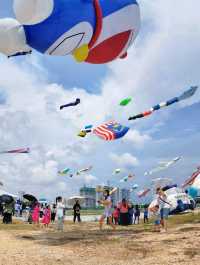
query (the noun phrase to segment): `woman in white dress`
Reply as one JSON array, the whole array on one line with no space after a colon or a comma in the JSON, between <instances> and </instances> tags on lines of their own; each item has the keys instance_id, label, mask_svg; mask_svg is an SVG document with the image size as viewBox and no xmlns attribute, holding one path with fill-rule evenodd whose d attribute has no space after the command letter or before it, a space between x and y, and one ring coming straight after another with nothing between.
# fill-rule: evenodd
<instances>
[{"instance_id":1,"label":"woman in white dress","mask_svg":"<svg viewBox=\"0 0 200 265\"><path fill-rule=\"evenodd\" d=\"M108 218L108 222L115 231L116 227L113 223L112 220L112 203L110 194L109 190L105 190L104 193L104 199L99 201L98 202L105 207L104 210L104 212L99 221L100 230L102 230L104 220Z\"/></svg>"}]
</instances>

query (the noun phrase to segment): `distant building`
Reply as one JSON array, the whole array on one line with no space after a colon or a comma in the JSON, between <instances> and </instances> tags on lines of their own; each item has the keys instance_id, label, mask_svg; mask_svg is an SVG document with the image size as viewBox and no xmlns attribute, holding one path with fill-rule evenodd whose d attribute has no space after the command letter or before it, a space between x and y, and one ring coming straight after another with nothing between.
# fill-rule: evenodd
<instances>
[{"instance_id":1,"label":"distant building","mask_svg":"<svg viewBox=\"0 0 200 265\"><path fill-rule=\"evenodd\" d=\"M120 189L119 189L111 195L112 203L113 207L118 205L118 204L120 201Z\"/></svg>"},{"instance_id":2,"label":"distant building","mask_svg":"<svg viewBox=\"0 0 200 265\"><path fill-rule=\"evenodd\" d=\"M85 198L85 202L83 203L83 207L90 208L95 208L96 206L96 189L91 187L87 187L85 186L80 189L80 196L84 197Z\"/></svg>"},{"instance_id":3,"label":"distant building","mask_svg":"<svg viewBox=\"0 0 200 265\"><path fill-rule=\"evenodd\" d=\"M102 186L98 185L100 186L96 186L96 200L97 202L103 198L103 193L105 190L109 190L109 191L113 190L113 187L109 186ZM119 189L111 195L112 205L113 207L118 204L118 203L120 200L120 191ZM98 202L97 205L99 205Z\"/></svg>"}]
</instances>

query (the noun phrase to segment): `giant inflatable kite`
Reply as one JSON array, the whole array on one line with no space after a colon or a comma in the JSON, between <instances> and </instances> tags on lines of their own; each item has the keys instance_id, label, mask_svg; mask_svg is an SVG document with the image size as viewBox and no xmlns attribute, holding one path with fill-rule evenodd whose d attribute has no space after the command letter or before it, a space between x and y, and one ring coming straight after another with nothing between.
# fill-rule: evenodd
<instances>
[{"instance_id":1,"label":"giant inflatable kite","mask_svg":"<svg viewBox=\"0 0 200 265\"><path fill-rule=\"evenodd\" d=\"M8 56L24 55L34 49L41 53L49 55L62 56L70 54L79 62L85 61L89 63L100 64L109 62L117 58L122 58L126 57L128 49L134 41L139 31L140 25L140 12L138 4L135 0L56 0L14 0L13 6L16 19L6 18L0 20L0 51Z\"/></svg>"},{"instance_id":2,"label":"giant inflatable kite","mask_svg":"<svg viewBox=\"0 0 200 265\"><path fill-rule=\"evenodd\" d=\"M106 123L101 125L97 127L93 130L93 133L102 139L108 141L110 141L121 138L126 135L130 128L122 125L117 122L113 121Z\"/></svg>"}]
</instances>

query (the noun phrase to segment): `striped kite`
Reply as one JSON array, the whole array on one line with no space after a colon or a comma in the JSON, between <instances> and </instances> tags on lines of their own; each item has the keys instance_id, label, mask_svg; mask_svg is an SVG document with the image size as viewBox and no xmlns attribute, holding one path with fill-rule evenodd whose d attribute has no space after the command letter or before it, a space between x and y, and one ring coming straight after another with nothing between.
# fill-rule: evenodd
<instances>
[{"instance_id":1,"label":"striped kite","mask_svg":"<svg viewBox=\"0 0 200 265\"><path fill-rule=\"evenodd\" d=\"M151 170L144 173L145 177L147 175L152 175L154 173L164 170L168 168L172 165L179 161L179 159L180 161L182 157L177 157L172 160L167 162L160 162L158 167L155 168Z\"/></svg>"},{"instance_id":2,"label":"striped kite","mask_svg":"<svg viewBox=\"0 0 200 265\"><path fill-rule=\"evenodd\" d=\"M200 168L199 166L195 172L194 172L190 178L186 180L182 186L182 188L184 188L189 185L192 185L197 177L200 175Z\"/></svg>"},{"instance_id":3,"label":"striped kite","mask_svg":"<svg viewBox=\"0 0 200 265\"><path fill-rule=\"evenodd\" d=\"M80 175L82 173L84 173L91 170L91 169L94 167L90 166L89 167L82 169L76 172L78 173L75 174Z\"/></svg>"},{"instance_id":4,"label":"striped kite","mask_svg":"<svg viewBox=\"0 0 200 265\"><path fill-rule=\"evenodd\" d=\"M99 137L104 140L109 141L115 140L123 137L129 131L129 127L124 126L114 121L110 121L112 122L108 122L97 127L93 130L93 133Z\"/></svg>"},{"instance_id":5,"label":"striped kite","mask_svg":"<svg viewBox=\"0 0 200 265\"><path fill-rule=\"evenodd\" d=\"M193 96L196 92L198 88L198 86L193 86L188 90L183 93L183 94L178 97L173 98L165 102L163 102L159 104L154 106L149 110L144 112L128 118L130 119L128 120L134 120L148 116L152 114L153 112L158 110L164 107L166 107L183 100L185 100Z\"/></svg>"},{"instance_id":6,"label":"striped kite","mask_svg":"<svg viewBox=\"0 0 200 265\"><path fill-rule=\"evenodd\" d=\"M24 154L30 153L30 148L23 148L19 149L5 151L1 151L0 154L15 154L19 153Z\"/></svg>"},{"instance_id":7,"label":"striped kite","mask_svg":"<svg viewBox=\"0 0 200 265\"><path fill-rule=\"evenodd\" d=\"M146 196L151 190L152 189L149 188L142 190L137 193L138 197L141 198Z\"/></svg>"}]
</instances>

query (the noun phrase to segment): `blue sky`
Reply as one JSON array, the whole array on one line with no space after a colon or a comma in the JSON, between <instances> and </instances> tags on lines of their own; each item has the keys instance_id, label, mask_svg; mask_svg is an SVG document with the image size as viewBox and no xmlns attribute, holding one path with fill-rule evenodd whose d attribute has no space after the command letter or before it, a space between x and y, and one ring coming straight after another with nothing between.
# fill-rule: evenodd
<instances>
[{"instance_id":1,"label":"blue sky","mask_svg":"<svg viewBox=\"0 0 200 265\"><path fill-rule=\"evenodd\" d=\"M30 146L33 151L30 157L5 157L0 167L0 172L6 189L16 193L23 188L39 196L52 198L59 194L67 196L77 193L80 186L84 184L89 185L103 184L109 180L114 186L129 187L135 183L139 183L141 189L151 184L151 177L144 177L144 172L156 166L159 161L168 161L179 155L183 156L182 160L168 170L158 173L153 177L172 177L174 182L181 183L191 174L200 163L198 145L200 138L200 122L199 118L200 100L200 91L194 97L186 102L159 111L149 118L129 123L126 118L130 115L146 110L153 105L171 98L180 94L191 85L200 84L199 79L200 31L196 26L199 21L198 7L200 7L198 0L191 6L187 0L167 1L158 0L149 2L141 0L142 27L139 36L130 51L127 60L119 60L107 65L77 64L71 57L50 57L41 55L35 52L29 57L8 59L0 54L1 69L0 84L1 91L0 104L0 117L2 128L0 135L0 149L25 146ZM131 132L124 139L110 143L104 142L93 136L83 139L78 139L76 135L79 129L87 123L98 124L112 117L131 127ZM93 169L89 174L71 179L57 177L57 170L68 167L74 170L93 164ZM59 105L78 96L82 99L82 104L75 109L66 110L62 112L58 112ZM0 4L0 17L13 16L12 9L12 0L2 0ZM129 95L133 97L133 101L127 108L123 109L118 106L119 100ZM119 179L129 173L134 173L136 177L133 183L119 184ZM118 177L111 176L113 169L122 167L122 174Z\"/></svg>"}]
</instances>

